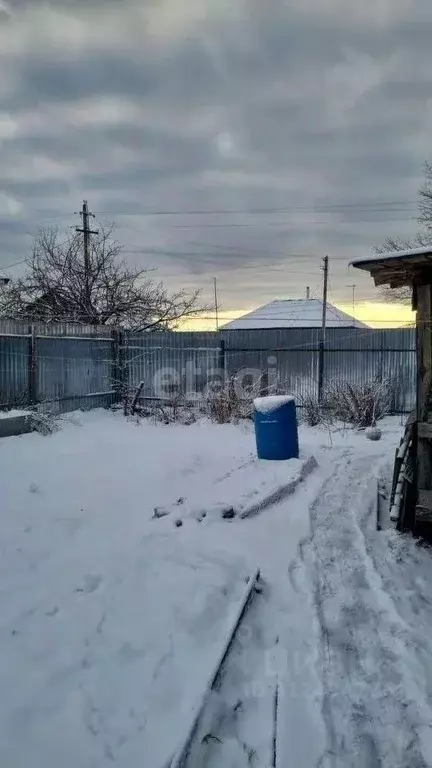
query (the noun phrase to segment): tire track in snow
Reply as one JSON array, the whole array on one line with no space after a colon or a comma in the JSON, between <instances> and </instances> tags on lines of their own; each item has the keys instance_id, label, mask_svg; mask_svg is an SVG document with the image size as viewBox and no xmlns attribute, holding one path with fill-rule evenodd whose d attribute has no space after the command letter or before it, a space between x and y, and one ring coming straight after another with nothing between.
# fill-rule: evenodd
<instances>
[{"instance_id":1,"label":"tire track in snow","mask_svg":"<svg viewBox=\"0 0 432 768\"><path fill-rule=\"evenodd\" d=\"M373 457L353 458L348 453L335 465L333 473L324 483L319 494L310 506L311 537L300 544L298 556L312 576L316 611L321 633L320 670L323 687L322 713L327 731L327 748L318 763L319 768L407 768L426 768L427 764L421 753L417 730L427 719L428 710L418 698L418 691L411 680L409 651L404 638L404 627L392 607L366 550L356 511L369 506L374 496ZM291 569L290 577L296 588L295 570Z\"/></svg>"}]
</instances>

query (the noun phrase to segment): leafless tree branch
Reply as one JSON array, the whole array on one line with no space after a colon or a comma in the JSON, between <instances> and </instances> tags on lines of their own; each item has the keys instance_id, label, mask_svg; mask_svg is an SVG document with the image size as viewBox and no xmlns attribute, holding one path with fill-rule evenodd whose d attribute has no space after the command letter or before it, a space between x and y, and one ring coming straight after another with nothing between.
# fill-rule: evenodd
<instances>
[{"instance_id":1,"label":"leafless tree branch","mask_svg":"<svg viewBox=\"0 0 432 768\"><path fill-rule=\"evenodd\" d=\"M406 239L398 237L388 237L381 246L374 249L377 254L383 254L389 252L398 251L427 246L431 244L432 238L432 164L425 162L424 167L425 181L419 191L419 216L418 221L422 228L412 239ZM410 305L412 298L412 290L410 286L404 286L395 289L385 286L380 289L380 295L385 302L400 303Z\"/></svg>"},{"instance_id":2,"label":"leafless tree branch","mask_svg":"<svg viewBox=\"0 0 432 768\"><path fill-rule=\"evenodd\" d=\"M428 241L430 244L430 239L432 235L432 164L426 161L424 165L424 170L425 180L419 192L419 210L420 212L419 221L426 231L426 235L430 237Z\"/></svg>"},{"instance_id":3,"label":"leafless tree branch","mask_svg":"<svg viewBox=\"0 0 432 768\"><path fill-rule=\"evenodd\" d=\"M81 236L77 234L70 235L64 242L60 241L58 229L42 229L35 240L32 254L27 263L27 271L23 278L13 280L5 290L1 292L0 315L23 318L30 322L39 321L48 322L71 321L95 325L110 325L121 326L135 332L159 329L175 328L183 318L199 315L205 309L199 306L199 291L189 294L182 290L169 292L161 282L156 282L151 276L152 270L129 268L121 257L122 247L113 239L113 228L102 230L91 238L88 274L85 269Z\"/></svg>"}]
</instances>

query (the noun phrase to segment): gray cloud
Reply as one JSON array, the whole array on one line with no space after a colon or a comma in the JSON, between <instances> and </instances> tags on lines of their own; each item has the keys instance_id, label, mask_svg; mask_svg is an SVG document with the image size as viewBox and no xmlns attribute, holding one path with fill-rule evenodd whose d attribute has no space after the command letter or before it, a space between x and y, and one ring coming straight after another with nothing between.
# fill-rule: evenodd
<instances>
[{"instance_id":1,"label":"gray cloud","mask_svg":"<svg viewBox=\"0 0 432 768\"><path fill-rule=\"evenodd\" d=\"M320 286L320 256L331 254L333 299L350 301L348 259L363 253L390 234L408 236L416 230L414 202L429 149L432 120L432 85L429 72L431 6L429 0L369 0L355 6L342 0L277 0L269 5L253 0L190 0L183 4L177 0L104 2L13 0L0 4L0 227L2 239L1 266L25 257L38 226L52 223L66 229L84 196L103 224L114 220L128 260L156 266L169 284L202 285L210 295L212 274L217 274L225 307L248 307L277 295L302 296L306 284ZM374 290L368 277L355 274L361 296L374 296ZM147 211L227 211L219 214L142 215ZM254 214L234 212L259 208ZM302 261L296 254L315 255Z\"/></svg>"}]
</instances>

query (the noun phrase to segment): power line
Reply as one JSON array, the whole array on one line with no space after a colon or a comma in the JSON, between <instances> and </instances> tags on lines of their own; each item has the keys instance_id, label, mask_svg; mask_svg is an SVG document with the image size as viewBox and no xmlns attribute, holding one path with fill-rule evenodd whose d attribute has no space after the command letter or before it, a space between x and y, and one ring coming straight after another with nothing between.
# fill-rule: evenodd
<instances>
[{"instance_id":1,"label":"power line","mask_svg":"<svg viewBox=\"0 0 432 768\"><path fill-rule=\"evenodd\" d=\"M276 251L270 252L266 250L257 249L246 246L243 248L240 246L234 246L217 243L211 243L199 241L195 241L188 241L191 246L199 247L213 248L219 250L231 251L235 253L247 255L250 254L277 256L293 259L300 259L313 258L321 261L321 257L317 254L303 253L297 253L291 254L283 251L277 252ZM331 257L347 260L347 257Z\"/></svg>"},{"instance_id":2,"label":"power line","mask_svg":"<svg viewBox=\"0 0 432 768\"><path fill-rule=\"evenodd\" d=\"M292 254L284 252L270 251L264 251L253 249L229 246L206 244L205 247L228 251L234 255L246 257L251 254L269 257L283 258L288 259L292 262L296 261L300 262L307 259L314 259L321 262L322 257L317 255L296 253ZM211 251L206 253L202 251L196 252L192 252L188 250L178 251L158 248L136 248L122 249L122 254L136 254L160 256L187 257L200 257L204 256L217 257ZM331 259L348 262L349 257L345 256L336 256Z\"/></svg>"},{"instance_id":3,"label":"power line","mask_svg":"<svg viewBox=\"0 0 432 768\"><path fill-rule=\"evenodd\" d=\"M283 221L264 222L224 223L211 223L179 225L169 225L171 229L187 230L194 229L215 229L265 227L280 227L280 232L285 232L289 231L289 226L282 227ZM347 226L352 224L375 223L379 224L384 223L399 223L405 221L417 221L417 217L412 216L410 217L386 218L373 218L363 219L359 218L341 221L313 220L296 221L292 223L298 228L301 225L315 225Z\"/></svg>"},{"instance_id":4,"label":"power line","mask_svg":"<svg viewBox=\"0 0 432 768\"><path fill-rule=\"evenodd\" d=\"M274 263L256 264L249 262L234 264L218 264L212 261L203 259L195 264L200 268L199 272L194 270L192 265L188 271L186 266L182 264L182 271L170 273L165 271L164 266L151 267L145 267L146 271L159 271L159 274L165 277L192 277L198 279L206 278L210 267L217 272L228 276L234 273L243 272L252 272L262 276L268 273L288 272L292 274L307 275L316 276L318 273L319 266L307 262L304 269L298 264L294 262L287 262L286 264L278 262ZM341 276L345 281L347 276L343 274ZM169 270L173 265L166 265Z\"/></svg>"},{"instance_id":5,"label":"power line","mask_svg":"<svg viewBox=\"0 0 432 768\"><path fill-rule=\"evenodd\" d=\"M131 211L98 211L96 215L113 216L170 216L193 215L230 215L245 214L249 215L274 214L278 213L285 214L289 212L319 212L349 210L378 211L399 210L407 210L412 206L417 206L418 201L414 200L410 201L363 201L348 203L322 204L315 205L272 207L253 207L230 209L211 208L205 209L147 209Z\"/></svg>"},{"instance_id":6,"label":"power line","mask_svg":"<svg viewBox=\"0 0 432 768\"><path fill-rule=\"evenodd\" d=\"M228 215L245 214L256 215L278 213L284 214L291 211L296 212L318 212L352 210L354 209L368 211L408 210L412 207L418 207L418 199L406 200L360 200L356 201L302 205L274 206L257 206L238 208L177 209L154 209L146 208L134 211L119 210L109 211L97 211L97 215L112 216L163 216L200 215ZM73 212L69 211L47 214L46 209L35 208L31 211L31 215L41 215L44 221L67 219ZM33 216L19 214L13 218L22 221L29 220ZM10 218L10 214L2 213L0 218Z\"/></svg>"},{"instance_id":7,"label":"power line","mask_svg":"<svg viewBox=\"0 0 432 768\"><path fill-rule=\"evenodd\" d=\"M0 268L3 270L11 269L11 268L27 262L27 258L26 258L5 266L1 266Z\"/></svg>"},{"instance_id":8,"label":"power line","mask_svg":"<svg viewBox=\"0 0 432 768\"><path fill-rule=\"evenodd\" d=\"M318 274L318 265L314 271L309 264L309 269L302 269L295 266L293 268L289 268L290 265L269 264L261 267L249 264L239 265L240 266L226 267L221 266L216 272L226 274L228 278L230 274L241 272L255 273L258 276L264 276L268 273L285 273L314 276ZM207 276L207 270L198 273L190 272L189 273L183 272L181 276L194 276L199 279ZM165 274L162 268L158 267L161 273ZM207 263L203 262L199 266L205 265ZM178 273L176 277L180 276Z\"/></svg>"},{"instance_id":9,"label":"power line","mask_svg":"<svg viewBox=\"0 0 432 768\"><path fill-rule=\"evenodd\" d=\"M351 212L355 211L367 213L393 213L408 212L419 205L417 200L357 200L359 201L322 204L259 207L190 209L145 209L133 211L98 211L97 215L121 217L198 216L222 215L226 216L239 215L251 215L255 216L294 213L314 213ZM45 221L68 219L70 212L60 213L52 213L47 216L44 209L34 209L31 215L42 214ZM30 221L32 216L19 215L13 218L18 221ZM10 214L0 214L0 218L10 218ZM391 219L388 221L397 221L397 219Z\"/></svg>"}]
</instances>

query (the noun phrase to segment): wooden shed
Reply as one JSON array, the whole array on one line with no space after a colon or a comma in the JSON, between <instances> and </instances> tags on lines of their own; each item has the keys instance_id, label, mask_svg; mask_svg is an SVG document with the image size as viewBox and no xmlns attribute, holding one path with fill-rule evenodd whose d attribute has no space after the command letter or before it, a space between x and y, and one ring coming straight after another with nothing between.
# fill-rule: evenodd
<instances>
[{"instance_id":1,"label":"wooden shed","mask_svg":"<svg viewBox=\"0 0 432 768\"><path fill-rule=\"evenodd\" d=\"M428 536L432 533L432 246L383 254L372 257L353 261L352 265L357 268L369 272L373 278L376 286L388 285L392 288L407 286L412 286L412 306L416 313L417 347L417 387L416 410L412 417L412 438L413 478L409 515L412 528L428 528Z\"/></svg>"}]
</instances>

